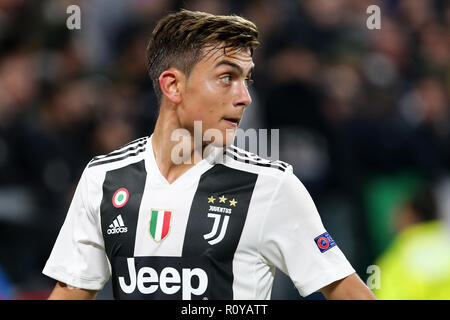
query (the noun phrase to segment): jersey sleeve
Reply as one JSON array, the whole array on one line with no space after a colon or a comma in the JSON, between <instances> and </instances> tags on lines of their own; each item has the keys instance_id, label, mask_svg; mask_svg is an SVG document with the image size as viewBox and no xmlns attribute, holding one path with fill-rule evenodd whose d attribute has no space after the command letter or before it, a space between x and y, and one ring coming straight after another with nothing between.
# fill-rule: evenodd
<instances>
[{"instance_id":1,"label":"jersey sleeve","mask_svg":"<svg viewBox=\"0 0 450 320\"><path fill-rule=\"evenodd\" d=\"M104 244L99 217L93 212L92 205L89 201L89 195L95 195L95 184L89 182L87 169L85 169L80 179L64 222L55 243L49 258L43 270L43 274L74 287L91 290L101 290L110 276L110 266L104 248Z\"/></svg>"},{"instance_id":2,"label":"jersey sleeve","mask_svg":"<svg viewBox=\"0 0 450 320\"><path fill-rule=\"evenodd\" d=\"M309 193L297 177L291 171L286 173L274 194L271 206L264 221L261 236L261 246L260 251L266 261L279 269L289 276L302 296L306 296L333 282L341 279L355 272L355 271L342 252L335 243L324 227L315 205Z\"/></svg>"}]
</instances>

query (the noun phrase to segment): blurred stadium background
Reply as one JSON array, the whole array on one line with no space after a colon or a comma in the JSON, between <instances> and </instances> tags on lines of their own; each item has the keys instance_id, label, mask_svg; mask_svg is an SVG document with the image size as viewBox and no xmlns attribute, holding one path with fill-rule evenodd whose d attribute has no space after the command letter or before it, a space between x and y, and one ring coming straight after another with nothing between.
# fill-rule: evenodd
<instances>
[{"instance_id":1,"label":"blurred stadium background","mask_svg":"<svg viewBox=\"0 0 450 320\"><path fill-rule=\"evenodd\" d=\"M255 53L255 83L251 89L253 103L246 111L243 128L280 128L280 159L290 163L315 200L325 225L364 281L369 278L368 265L380 266L380 289L373 291L381 297L405 299L450 299L450 268L448 228L450 224L450 105L450 1L434 0L246 0L136 0L42 1L0 0L0 299L42 299L47 297L55 282L40 274L63 221L76 184L86 163L95 155L106 153L129 141L152 132L157 114L156 100L145 68L145 46L155 22L169 11L185 8L219 14L240 14L256 23L260 31L262 45ZM272 299L296 299L301 298L288 278L277 272ZM366 27L367 7L373 3L381 7L381 30L370 30ZM66 7L75 3L81 7L81 30L68 30ZM111 291L108 283L98 299L111 299ZM321 294L314 294L308 299L322 299Z\"/></svg>"}]
</instances>

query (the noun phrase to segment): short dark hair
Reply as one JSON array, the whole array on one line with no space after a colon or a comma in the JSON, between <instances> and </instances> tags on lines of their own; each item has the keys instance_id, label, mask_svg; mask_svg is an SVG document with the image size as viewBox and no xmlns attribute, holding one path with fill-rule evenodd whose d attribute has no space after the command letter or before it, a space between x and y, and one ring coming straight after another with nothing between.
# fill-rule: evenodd
<instances>
[{"instance_id":1,"label":"short dark hair","mask_svg":"<svg viewBox=\"0 0 450 320\"><path fill-rule=\"evenodd\" d=\"M149 75L152 81L155 93L159 103L161 102L162 94L158 79L162 72L172 67L179 68L187 77L195 64L204 57L203 49L209 46L214 46L218 48L223 43L223 49L249 49L252 55L254 49L259 45L257 28L254 23L236 15L224 16L226 15L214 15L202 12L195 11L195 12L182 9L181 11L167 15L159 20L153 31L147 47L147 66Z\"/></svg>"}]
</instances>

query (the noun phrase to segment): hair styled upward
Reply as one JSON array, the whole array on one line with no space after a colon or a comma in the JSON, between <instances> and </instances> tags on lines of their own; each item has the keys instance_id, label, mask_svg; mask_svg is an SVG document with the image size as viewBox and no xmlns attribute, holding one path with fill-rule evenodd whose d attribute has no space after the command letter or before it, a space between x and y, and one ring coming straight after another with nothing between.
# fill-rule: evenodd
<instances>
[{"instance_id":1,"label":"hair styled upward","mask_svg":"<svg viewBox=\"0 0 450 320\"><path fill-rule=\"evenodd\" d=\"M160 104L162 95L158 79L162 72L174 66L188 76L194 65L203 58L204 54L203 49L210 46L223 49L250 49L251 54L259 44L257 27L251 22L239 16L233 15L229 16L215 15L197 11L195 12L182 9L184 10L170 14L162 18L157 24L152 33L151 38L147 47L147 66L149 75L152 81L155 93Z\"/></svg>"}]
</instances>

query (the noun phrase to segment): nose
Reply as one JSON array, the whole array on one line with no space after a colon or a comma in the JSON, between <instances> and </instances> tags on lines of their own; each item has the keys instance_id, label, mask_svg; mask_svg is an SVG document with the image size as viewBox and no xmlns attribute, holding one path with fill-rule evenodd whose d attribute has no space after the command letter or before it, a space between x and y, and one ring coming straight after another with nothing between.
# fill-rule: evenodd
<instances>
[{"instance_id":1,"label":"nose","mask_svg":"<svg viewBox=\"0 0 450 320\"><path fill-rule=\"evenodd\" d=\"M234 106L239 107L237 106L244 107L244 108L251 104L252 100L247 86L244 80L243 82L239 82L239 83L236 90L237 90L236 97L235 96Z\"/></svg>"}]
</instances>

